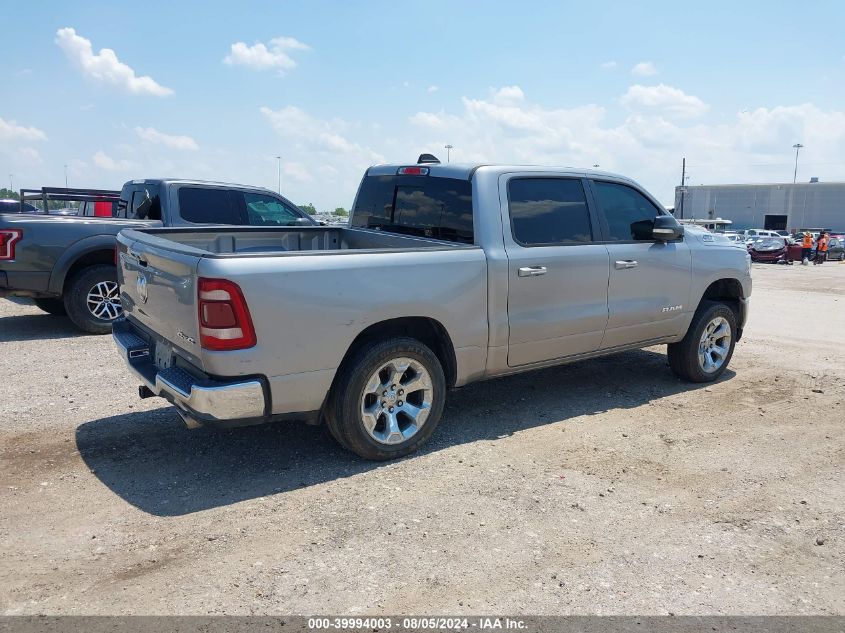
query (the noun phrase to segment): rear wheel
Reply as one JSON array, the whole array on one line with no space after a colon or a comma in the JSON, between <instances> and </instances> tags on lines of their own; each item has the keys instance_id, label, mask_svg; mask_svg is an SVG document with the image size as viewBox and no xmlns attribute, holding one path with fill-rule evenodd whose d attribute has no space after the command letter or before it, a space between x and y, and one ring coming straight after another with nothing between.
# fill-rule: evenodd
<instances>
[{"instance_id":1,"label":"rear wheel","mask_svg":"<svg viewBox=\"0 0 845 633\"><path fill-rule=\"evenodd\" d=\"M425 345L414 339L403 337L396 337L369 347L363 347L344 363L339 372L326 408L326 421L330 431L342 446L367 459L384 460L396 458L413 452L432 435L441 417L445 399L446 383L443 369L436 355Z\"/></svg>"},{"instance_id":2,"label":"rear wheel","mask_svg":"<svg viewBox=\"0 0 845 633\"><path fill-rule=\"evenodd\" d=\"M717 379L727 368L735 347L737 327L735 314L729 306L723 303L712 301L703 301L696 312L687 333L682 341L668 345L668 359L671 368L676 375L692 382L709 382Z\"/></svg>"},{"instance_id":3,"label":"rear wheel","mask_svg":"<svg viewBox=\"0 0 845 633\"><path fill-rule=\"evenodd\" d=\"M34 299L34 303L38 308L47 313L52 315L63 316L67 314L62 298L41 298L39 299Z\"/></svg>"},{"instance_id":4,"label":"rear wheel","mask_svg":"<svg viewBox=\"0 0 845 633\"><path fill-rule=\"evenodd\" d=\"M99 334L109 333L113 322L123 314L120 299L115 267L107 264L99 264L85 268L75 275L68 285L64 297L64 305L70 318L76 326L88 333Z\"/></svg>"}]
</instances>

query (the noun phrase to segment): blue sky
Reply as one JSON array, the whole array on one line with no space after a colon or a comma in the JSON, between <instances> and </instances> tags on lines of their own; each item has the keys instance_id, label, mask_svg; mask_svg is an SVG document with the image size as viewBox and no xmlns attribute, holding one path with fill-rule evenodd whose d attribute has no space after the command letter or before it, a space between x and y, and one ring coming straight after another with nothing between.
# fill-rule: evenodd
<instances>
[{"instance_id":1,"label":"blue sky","mask_svg":"<svg viewBox=\"0 0 845 633\"><path fill-rule=\"evenodd\" d=\"M691 183L790 181L795 142L803 143L798 179L845 180L845 2L676 3L430 2L373 2L143 2L5 2L0 54L7 87L0 109L0 183L13 174L15 188L63 184L66 164L70 186L117 187L130 178L164 176L219 179L277 188L277 155L282 155L282 191L294 200L327 209L350 206L360 176L369 163L413 161L422 150L445 157L444 143L455 145L451 160L599 166L635 178L669 204L686 155Z\"/></svg>"}]
</instances>

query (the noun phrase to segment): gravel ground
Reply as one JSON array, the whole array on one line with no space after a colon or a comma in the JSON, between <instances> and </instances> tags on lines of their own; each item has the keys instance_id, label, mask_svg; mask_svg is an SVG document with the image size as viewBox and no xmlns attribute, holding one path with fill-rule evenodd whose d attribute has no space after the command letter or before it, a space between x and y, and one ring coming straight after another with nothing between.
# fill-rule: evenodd
<instances>
[{"instance_id":1,"label":"gravel ground","mask_svg":"<svg viewBox=\"0 0 845 633\"><path fill-rule=\"evenodd\" d=\"M661 347L473 385L450 394L440 429L422 453L387 465L364 462L336 447L322 428L287 423L232 431L186 430L171 408L157 398L141 401L108 336L80 336L65 319L45 315L34 307L0 299L0 544L0 614L278 614L282 613L415 614L845 614L845 455L842 430L845 380L845 264L820 267L755 266L751 321L728 371L716 385L681 384L670 373Z\"/></svg>"}]
</instances>

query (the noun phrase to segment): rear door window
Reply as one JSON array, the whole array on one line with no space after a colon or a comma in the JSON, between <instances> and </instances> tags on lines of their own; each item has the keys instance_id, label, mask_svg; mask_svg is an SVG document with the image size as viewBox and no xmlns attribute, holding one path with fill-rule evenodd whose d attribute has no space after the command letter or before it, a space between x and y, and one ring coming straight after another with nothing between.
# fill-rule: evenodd
<instances>
[{"instance_id":1,"label":"rear door window","mask_svg":"<svg viewBox=\"0 0 845 633\"><path fill-rule=\"evenodd\" d=\"M204 224L226 224L233 225L246 224L239 198L242 194L219 188L180 187L178 194L180 214L183 220L193 223Z\"/></svg>"},{"instance_id":2,"label":"rear door window","mask_svg":"<svg viewBox=\"0 0 845 633\"><path fill-rule=\"evenodd\" d=\"M426 237L462 243L474 243L471 183L467 180L422 176L389 176L368 176L364 178L353 208L351 226Z\"/></svg>"},{"instance_id":3,"label":"rear door window","mask_svg":"<svg viewBox=\"0 0 845 633\"><path fill-rule=\"evenodd\" d=\"M586 197L582 183L579 179L565 178L513 178L508 184L509 211L514 240L522 246L558 245L587 243L592 241L592 231Z\"/></svg>"}]
</instances>

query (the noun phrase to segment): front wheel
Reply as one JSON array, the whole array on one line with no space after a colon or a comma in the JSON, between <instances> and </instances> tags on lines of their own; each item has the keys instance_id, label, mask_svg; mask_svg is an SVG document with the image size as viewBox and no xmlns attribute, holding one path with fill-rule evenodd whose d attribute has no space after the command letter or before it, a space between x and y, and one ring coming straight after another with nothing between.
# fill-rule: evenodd
<instances>
[{"instance_id":1,"label":"front wheel","mask_svg":"<svg viewBox=\"0 0 845 633\"><path fill-rule=\"evenodd\" d=\"M414 451L432 435L441 417L445 400L446 383L443 369L437 357L428 347L417 340L405 337L397 337L358 350L340 369L326 407L325 418L331 432L341 445L366 459L385 460L404 456Z\"/></svg>"},{"instance_id":2,"label":"front wheel","mask_svg":"<svg viewBox=\"0 0 845 633\"><path fill-rule=\"evenodd\" d=\"M703 301L696 312L685 337L679 343L668 344L668 358L671 369L678 376L692 382L710 382L716 380L727 368L735 347L737 330L736 317L732 309L724 303L713 301Z\"/></svg>"},{"instance_id":3,"label":"front wheel","mask_svg":"<svg viewBox=\"0 0 845 633\"><path fill-rule=\"evenodd\" d=\"M107 264L100 264L87 267L75 275L69 283L64 296L64 304L71 321L83 331L94 334L109 334L113 322L123 314L120 298L115 267Z\"/></svg>"}]
</instances>

